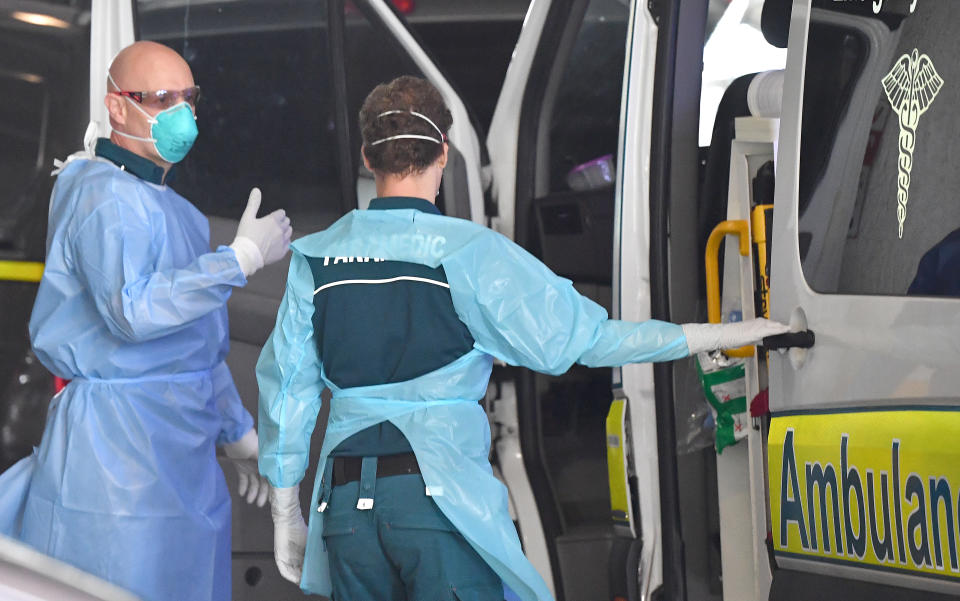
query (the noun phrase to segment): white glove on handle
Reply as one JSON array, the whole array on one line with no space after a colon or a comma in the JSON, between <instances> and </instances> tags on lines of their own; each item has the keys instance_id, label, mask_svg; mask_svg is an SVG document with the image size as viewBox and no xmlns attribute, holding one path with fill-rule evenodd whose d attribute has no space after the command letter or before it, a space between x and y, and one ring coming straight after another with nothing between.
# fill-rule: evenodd
<instances>
[{"instance_id":1,"label":"white glove on handle","mask_svg":"<svg viewBox=\"0 0 960 601\"><path fill-rule=\"evenodd\" d=\"M278 488L270 487L269 495L274 526L274 536L275 560L282 577L296 584L300 583L307 536L307 527L303 519L299 499L299 485L286 488Z\"/></svg>"},{"instance_id":2,"label":"white glove on handle","mask_svg":"<svg viewBox=\"0 0 960 601\"><path fill-rule=\"evenodd\" d=\"M281 208L262 218L256 216L261 204L261 190L255 187L250 192L247 206L241 217L235 239L229 246L234 249L244 275L248 277L264 266L280 260L288 252L292 231L289 219Z\"/></svg>"},{"instance_id":3,"label":"white glove on handle","mask_svg":"<svg viewBox=\"0 0 960 601\"><path fill-rule=\"evenodd\" d=\"M786 333L790 331L790 326L763 318L759 318L740 322L717 324L691 323L681 324L691 356L700 352L736 348L748 345L760 344L765 337Z\"/></svg>"},{"instance_id":4,"label":"white glove on handle","mask_svg":"<svg viewBox=\"0 0 960 601\"><path fill-rule=\"evenodd\" d=\"M239 475L238 495L245 498L247 503L251 504L255 502L258 507L263 507L267 499L269 484L259 473L258 466L258 437L255 429L251 428L242 438L235 442L223 446L225 455L232 460Z\"/></svg>"}]
</instances>

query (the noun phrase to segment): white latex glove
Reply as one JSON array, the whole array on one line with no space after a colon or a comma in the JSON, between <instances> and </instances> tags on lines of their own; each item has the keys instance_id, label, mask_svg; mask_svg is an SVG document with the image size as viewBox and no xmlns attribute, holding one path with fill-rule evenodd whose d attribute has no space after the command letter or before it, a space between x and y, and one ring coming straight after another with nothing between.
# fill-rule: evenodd
<instances>
[{"instance_id":1,"label":"white latex glove","mask_svg":"<svg viewBox=\"0 0 960 601\"><path fill-rule=\"evenodd\" d=\"M291 223L284 210L280 209L260 218L256 216L261 204L261 190L255 187L250 192L248 204L241 217L235 240L229 245L235 252L244 275L248 277L264 266L282 259L288 250L292 233Z\"/></svg>"},{"instance_id":2,"label":"white latex glove","mask_svg":"<svg viewBox=\"0 0 960 601\"><path fill-rule=\"evenodd\" d=\"M765 337L786 333L790 331L790 326L763 318L759 318L740 322L717 324L691 323L681 324L691 356L700 352L736 348L748 345L760 344Z\"/></svg>"},{"instance_id":3,"label":"white latex glove","mask_svg":"<svg viewBox=\"0 0 960 601\"><path fill-rule=\"evenodd\" d=\"M274 526L274 536L275 558L281 577L299 585L302 575L302 569L308 530L302 515L299 499L299 485L286 488L278 488L270 487L269 495Z\"/></svg>"},{"instance_id":4,"label":"white latex glove","mask_svg":"<svg viewBox=\"0 0 960 601\"><path fill-rule=\"evenodd\" d=\"M260 474L258 468L258 437L255 429L251 429L238 441L224 445L224 454L231 459L235 466L239 476L238 494L251 504L255 502L258 507L263 507L267 499L269 484Z\"/></svg>"}]
</instances>

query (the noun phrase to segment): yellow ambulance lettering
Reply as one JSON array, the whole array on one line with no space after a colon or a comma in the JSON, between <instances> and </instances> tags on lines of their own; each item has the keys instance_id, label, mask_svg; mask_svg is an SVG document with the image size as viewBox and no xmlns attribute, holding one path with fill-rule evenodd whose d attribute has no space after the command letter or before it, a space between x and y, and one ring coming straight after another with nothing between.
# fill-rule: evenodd
<instances>
[{"instance_id":1,"label":"yellow ambulance lettering","mask_svg":"<svg viewBox=\"0 0 960 601\"><path fill-rule=\"evenodd\" d=\"M924 409L786 414L773 417L769 437L770 499L775 553L782 556L816 560L960 581L958 546L960 532L960 411L935 408Z\"/></svg>"}]
</instances>

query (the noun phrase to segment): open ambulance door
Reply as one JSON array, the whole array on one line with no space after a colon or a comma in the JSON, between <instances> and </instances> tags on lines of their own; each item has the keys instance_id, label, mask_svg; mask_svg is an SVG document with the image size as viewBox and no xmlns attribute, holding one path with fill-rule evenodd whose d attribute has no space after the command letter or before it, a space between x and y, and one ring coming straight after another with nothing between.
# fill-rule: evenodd
<instances>
[{"instance_id":1,"label":"open ambulance door","mask_svg":"<svg viewBox=\"0 0 960 601\"><path fill-rule=\"evenodd\" d=\"M960 317L960 236L960 169L956 169L960 150L960 65L955 56L960 13L952 0L879 0L856 2L796 0L793 4L779 141L771 265L771 317L816 334L815 346L769 352L770 420L767 452L770 546L773 564L770 599L945 599L960 596L960 392Z\"/></svg>"},{"instance_id":2,"label":"open ambulance door","mask_svg":"<svg viewBox=\"0 0 960 601\"><path fill-rule=\"evenodd\" d=\"M653 318L677 321L697 321L700 260L695 249L696 220L697 117L707 2L630 2L619 0L535 0L531 5L487 139L493 175L491 224L539 257L557 273L572 280L578 290L607 308L612 317L637 321ZM559 378L524 371L502 372L500 396L515 408L517 435L511 454L498 454L504 473L519 473L531 492L537 513L517 507L522 541L537 566L550 568L557 599L687 599L686 559L691 551L699 564L709 543L704 528L681 533L681 512L705 514L708 501L701 483L682 492L678 474L690 466L678 457L674 421L674 387L676 364L647 365L602 370L577 367ZM538 563L527 544L525 515L538 519L548 562ZM512 493L520 489L507 478Z\"/></svg>"},{"instance_id":3,"label":"open ambulance door","mask_svg":"<svg viewBox=\"0 0 960 601\"><path fill-rule=\"evenodd\" d=\"M491 163L490 225L528 250L559 274L572 280L577 289L610 310L612 305L615 204L619 188L614 173L620 159L625 66L633 13L630 3L613 0L534 0L530 5L505 79L486 141ZM605 423L612 400L612 370L575 367L558 378L498 365L494 372L496 387L493 400L495 462L509 487L523 548L558 600L627 598L630 573L626 566L635 534L618 532L611 514ZM617 478L626 482L623 464Z\"/></svg>"}]
</instances>

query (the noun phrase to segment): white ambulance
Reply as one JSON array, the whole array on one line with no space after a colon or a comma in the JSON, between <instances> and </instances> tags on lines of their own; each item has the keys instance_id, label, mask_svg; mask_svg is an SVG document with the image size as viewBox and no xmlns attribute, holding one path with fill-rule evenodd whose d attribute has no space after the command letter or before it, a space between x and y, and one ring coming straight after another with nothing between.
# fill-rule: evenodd
<instances>
[{"instance_id":1,"label":"white ambulance","mask_svg":"<svg viewBox=\"0 0 960 601\"><path fill-rule=\"evenodd\" d=\"M953 198L960 188L960 62L955 58L960 14L953 0L532 0L520 24L513 2L459 5L451 0L95 0L91 3L22 1L0 3L24 27L48 28L50 40L90 33L89 117L103 122L104 71L114 51L138 38L170 44L188 59L210 104L199 109L202 136L174 186L210 216L215 242L234 231L239 200L253 184L264 189L264 203L286 207L300 235L323 227L372 196L369 175L361 170L355 114L372 85L409 72L438 86L454 113L453 148L440 203L446 214L481 222L515 239L621 320L733 321L763 314L792 325L796 335L722 356L611 370L576 368L557 378L499 365L485 403L493 426L493 464L508 486L521 541L559 601L871 599L939 600L960 597L960 342L960 203ZM279 265L260 273L231 299L231 369L251 409L256 398L252 366L273 322L286 267ZM234 503L234 599L297 598L273 566L269 514ZM469 67L494 58L481 42L512 27L519 31L496 107L481 106L497 87ZM463 51L452 73L423 48L439 42ZM52 88L37 96L55 104L68 92ZM450 19L470 20L451 40Z\"/></svg>"}]
</instances>

